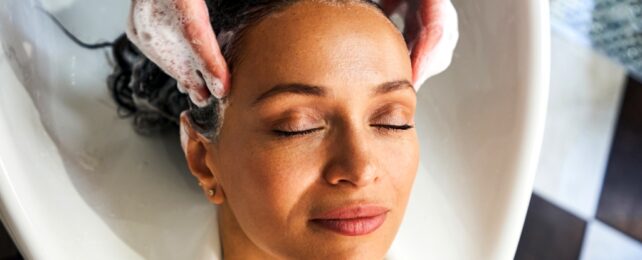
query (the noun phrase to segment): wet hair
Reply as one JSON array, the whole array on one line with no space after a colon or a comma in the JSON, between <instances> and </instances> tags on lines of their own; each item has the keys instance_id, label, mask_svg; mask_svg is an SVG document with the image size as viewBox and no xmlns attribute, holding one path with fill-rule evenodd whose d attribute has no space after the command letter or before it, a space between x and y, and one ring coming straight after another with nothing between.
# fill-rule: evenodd
<instances>
[{"instance_id":1,"label":"wet hair","mask_svg":"<svg viewBox=\"0 0 642 260\"><path fill-rule=\"evenodd\" d=\"M112 96L118 107L118 114L122 117L133 117L133 125L136 132L146 135L157 133L178 126L180 114L187 110L192 125L198 132L211 139L215 139L222 122L222 107L228 100L212 98L213 102L206 107L200 108L193 104L186 94L180 93L177 87L177 82L146 57L129 41L125 35L121 35L112 45L112 54L115 61L114 71L108 78L108 85ZM243 40L246 30L269 15L276 13L302 0L205 0L208 7L211 23L217 37L221 51L228 65L230 72L234 71L239 55L239 43ZM363 3L381 9L377 3L371 0L308 0L333 4L356 3Z\"/></svg>"}]
</instances>

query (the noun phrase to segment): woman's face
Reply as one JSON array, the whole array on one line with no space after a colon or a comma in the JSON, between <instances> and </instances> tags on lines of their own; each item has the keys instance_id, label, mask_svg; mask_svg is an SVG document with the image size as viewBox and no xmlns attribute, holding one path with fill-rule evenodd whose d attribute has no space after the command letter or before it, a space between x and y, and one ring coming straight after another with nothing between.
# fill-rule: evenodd
<instances>
[{"instance_id":1,"label":"woman's face","mask_svg":"<svg viewBox=\"0 0 642 260\"><path fill-rule=\"evenodd\" d=\"M205 166L207 173L195 173L207 188L218 187L217 197L225 197L220 206L222 225L229 225L228 230L235 230L262 251L276 257L298 259L382 258L387 251L400 225L417 168L419 149L414 123L416 96L411 83L411 67L407 48L398 30L377 9L361 4L337 6L305 1L287 8L276 15L270 16L250 28L244 38L232 78L233 84L218 141L212 144L191 138L190 143L199 143L204 152L187 157L193 172L198 162Z\"/></svg>"}]
</instances>

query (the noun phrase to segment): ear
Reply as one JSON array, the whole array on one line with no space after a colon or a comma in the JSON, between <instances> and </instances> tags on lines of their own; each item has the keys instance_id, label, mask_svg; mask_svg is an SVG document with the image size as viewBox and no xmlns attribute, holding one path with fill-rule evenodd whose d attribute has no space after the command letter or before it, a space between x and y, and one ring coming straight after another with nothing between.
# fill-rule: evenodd
<instances>
[{"instance_id":1,"label":"ear","mask_svg":"<svg viewBox=\"0 0 642 260\"><path fill-rule=\"evenodd\" d=\"M186 159L189 170L199 183L205 195L211 203L219 205L224 202L225 195L222 187L215 173L217 169L211 158L215 152L211 145L211 141L193 128L191 121L187 112L183 112L180 117L180 125L181 145L185 154Z\"/></svg>"}]
</instances>

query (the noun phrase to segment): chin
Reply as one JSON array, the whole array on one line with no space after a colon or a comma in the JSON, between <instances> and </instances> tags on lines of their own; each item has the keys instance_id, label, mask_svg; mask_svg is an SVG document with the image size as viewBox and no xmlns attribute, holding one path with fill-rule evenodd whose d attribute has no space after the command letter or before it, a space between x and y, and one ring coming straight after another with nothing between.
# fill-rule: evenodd
<instances>
[{"instance_id":1,"label":"chin","mask_svg":"<svg viewBox=\"0 0 642 260\"><path fill-rule=\"evenodd\" d=\"M326 252L322 254L317 254L311 255L309 259L347 259L354 260L352 259L360 260L358 259L371 260L380 260L384 258L389 247L389 245L364 245L356 246L352 245L346 248L345 247L337 248L328 248L328 250L332 252Z\"/></svg>"},{"instance_id":2,"label":"chin","mask_svg":"<svg viewBox=\"0 0 642 260\"><path fill-rule=\"evenodd\" d=\"M392 230L390 228L386 229L384 224L381 229L367 235L361 236L347 236L324 232L315 234L321 236L317 241L309 243L314 247L313 252L308 252L304 258L294 257L298 259L366 259L371 260L383 259L392 243L396 234L396 229Z\"/></svg>"}]
</instances>

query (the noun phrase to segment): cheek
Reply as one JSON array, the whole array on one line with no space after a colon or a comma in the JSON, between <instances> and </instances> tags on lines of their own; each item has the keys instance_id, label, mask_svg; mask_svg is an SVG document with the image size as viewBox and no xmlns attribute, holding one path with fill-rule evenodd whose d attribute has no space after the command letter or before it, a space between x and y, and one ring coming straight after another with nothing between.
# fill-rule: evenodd
<instances>
[{"instance_id":1,"label":"cheek","mask_svg":"<svg viewBox=\"0 0 642 260\"><path fill-rule=\"evenodd\" d=\"M386 179L388 179L398 198L398 203L405 203L407 200L411 190L417 172L419 161L419 147L416 135L411 135L407 138L393 141L395 143L384 143L378 150L378 157L383 159L383 167L385 167Z\"/></svg>"},{"instance_id":2,"label":"cheek","mask_svg":"<svg viewBox=\"0 0 642 260\"><path fill-rule=\"evenodd\" d=\"M255 124L254 117L242 113L246 110L236 108L232 102L226 111L225 122L221 130L217 155L215 160L220 174L220 181L226 196L226 202L240 224L248 235L254 237L258 241L282 240L281 237L284 232L296 232L297 227L288 226L294 216L301 216L306 209L300 202L309 186L313 185L316 180L313 167L304 156L311 156L305 151L301 151L301 147L297 147L289 145L278 145L265 141L265 133L247 127Z\"/></svg>"},{"instance_id":3,"label":"cheek","mask_svg":"<svg viewBox=\"0 0 642 260\"><path fill-rule=\"evenodd\" d=\"M261 236L267 236L281 234L285 231L296 232L294 227L287 223L301 223L301 221L291 221L295 218L305 216L306 206L300 200L305 197L306 192L318 179L315 173L314 163L310 163L310 154L288 147L271 148L264 145L254 145L249 141L245 142L241 141L225 149L225 154L221 155L221 171L226 198L238 221L250 235ZM252 140L252 138L245 138L240 140Z\"/></svg>"}]
</instances>

